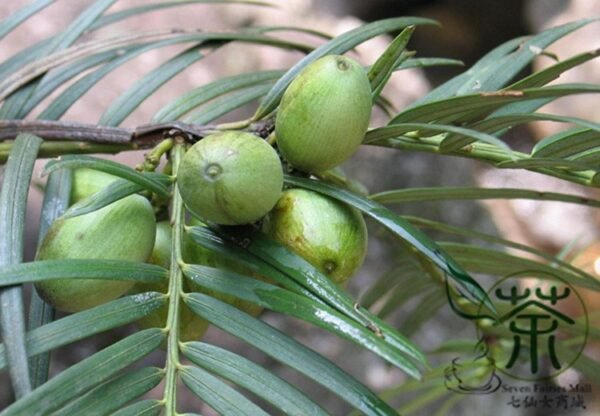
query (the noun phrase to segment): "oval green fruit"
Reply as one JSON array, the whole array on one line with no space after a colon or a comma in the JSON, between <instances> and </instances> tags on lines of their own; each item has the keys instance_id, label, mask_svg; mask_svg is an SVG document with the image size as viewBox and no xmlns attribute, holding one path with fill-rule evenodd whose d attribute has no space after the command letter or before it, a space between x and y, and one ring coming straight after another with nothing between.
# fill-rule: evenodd
<instances>
[{"instance_id":1,"label":"oval green fruit","mask_svg":"<svg viewBox=\"0 0 600 416\"><path fill-rule=\"evenodd\" d=\"M283 183L283 173L279 157L273 148L262 139L250 133L238 132L224 132L208 136L191 147L186 153L182 161L177 178L177 183L180 194L188 209L195 215L205 220L224 225L237 225L251 223L261 218L274 206L281 194Z\"/></svg>"},{"instance_id":2,"label":"oval green fruit","mask_svg":"<svg viewBox=\"0 0 600 416\"><path fill-rule=\"evenodd\" d=\"M157 224L156 233L156 237L153 250L148 262L169 269L171 262L172 236L170 225L168 221L162 221ZM182 305L179 321L180 340L184 342L197 340L201 338L208 328L209 323L191 311L186 305ZM165 327L168 314L168 305L165 305L136 322L142 328L152 328L156 327L161 328ZM139 293L151 291L166 293L168 292L168 282L158 284L142 283L136 283L130 292L135 293ZM184 280L184 288L188 289L187 281Z\"/></svg>"},{"instance_id":3,"label":"oval green fruit","mask_svg":"<svg viewBox=\"0 0 600 416\"><path fill-rule=\"evenodd\" d=\"M360 64L350 58L336 55L331 55L319 59L307 66L294 80L285 91L277 113L275 129L278 147L282 155L294 167L305 172L320 172L333 168L348 159L359 147L368 128L372 109L371 86L365 71Z\"/></svg>"},{"instance_id":4,"label":"oval green fruit","mask_svg":"<svg viewBox=\"0 0 600 416\"><path fill-rule=\"evenodd\" d=\"M59 219L51 226L38 251L36 260L64 259L109 259L145 262L151 254L154 243L156 224L152 205L140 195L132 195L91 213L67 219ZM122 295L133 286L133 282L104 280L80 279L60 279L37 282L36 287L41 297L57 309L68 312L77 312L106 302Z\"/></svg>"},{"instance_id":5,"label":"oval green fruit","mask_svg":"<svg viewBox=\"0 0 600 416\"><path fill-rule=\"evenodd\" d=\"M81 200L98 192L119 178L104 172L86 168L78 168L73 171L72 182L70 197L70 204L73 204Z\"/></svg>"},{"instance_id":6,"label":"oval green fruit","mask_svg":"<svg viewBox=\"0 0 600 416\"><path fill-rule=\"evenodd\" d=\"M279 242L306 260L338 284L343 283L355 274L363 263L367 249L367 232L365 223L360 212L338 201L314 192L301 189L293 189L284 192L281 198L266 219L264 225L264 230L270 237Z\"/></svg>"}]
</instances>

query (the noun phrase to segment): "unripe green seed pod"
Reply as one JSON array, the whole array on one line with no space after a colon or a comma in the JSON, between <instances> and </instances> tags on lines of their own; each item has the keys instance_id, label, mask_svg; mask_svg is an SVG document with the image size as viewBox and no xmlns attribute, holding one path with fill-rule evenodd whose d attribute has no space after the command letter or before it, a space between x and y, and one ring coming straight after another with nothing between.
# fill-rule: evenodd
<instances>
[{"instance_id":1,"label":"unripe green seed pod","mask_svg":"<svg viewBox=\"0 0 600 416\"><path fill-rule=\"evenodd\" d=\"M119 178L104 172L85 168L79 168L73 171L73 177L70 198L70 204L73 204L81 200L98 192Z\"/></svg>"},{"instance_id":2,"label":"unripe green seed pod","mask_svg":"<svg viewBox=\"0 0 600 416\"><path fill-rule=\"evenodd\" d=\"M206 137L190 148L183 158L178 174L177 183L181 196L187 207L195 216L223 225L235 225L251 223L261 218L274 206L281 194L283 183L283 173L280 161L276 152L268 143L253 134L241 132L223 132Z\"/></svg>"},{"instance_id":3,"label":"unripe green seed pod","mask_svg":"<svg viewBox=\"0 0 600 416\"><path fill-rule=\"evenodd\" d=\"M317 60L305 68L287 88L282 98L276 118L276 132L278 148L287 161L295 168L308 172L320 172L333 168L348 159L359 147L368 128L372 108L371 87L365 71L360 64L348 57L331 55Z\"/></svg>"},{"instance_id":4,"label":"unripe green seed pod","mask_svg":"<svg viewBox=\"0 0 600 416\"><path fill-rule=\"evenodd\" d=\"M148 262L169 269L171 264L172 236L170 225L168 221L162 221L157 224L156 237L153 250ZM182 304L179 320L180 340L184 342L197 340L201 338L208 328L209 323L194 313L184 304ZM161 328L165 327L168 314L168 305L165 305L136 322L142 328L152 328L156 327ZM155 284L145 283L136 283L130 292L137 293L152 291L167 293L169 284L168 282ZM188 289L187 281L184 279L184 288Z\"/></svg>"},{"instance_id":5,"label":"unripe green seed pod","mask_svg":"<svg viewBox=\"0 0 600 416\"><path fill-rule=\"evenodd\" d=\"M36 260L65 259L109 259L145 262L151 254L154 243L156 225L152 206L146 199L138 195L132 195L94 212L73 218L59 219L52 224L37 253ZM104 280L80 279L60 279L37 282L36 287L41 297L56 308L68 312L77 312L106 302L120 296L133 286L133 282Z\"/></svg>"},{"instance_id":6,"label":"unripe green seed pod","mask_svg":"<svg viewBox=\"0 0 600 416\"><path fill-rule=\"evenodd\" d=\"M267 217L264 224L264 230L270 237L279 242L306 260L335 282L339 284L344 283L362 266L367 250L367 232L365 223L360 212L340 202L312 191L300 189L293 189L284 192L281 198Z\"/></svg>"}]
</instances>

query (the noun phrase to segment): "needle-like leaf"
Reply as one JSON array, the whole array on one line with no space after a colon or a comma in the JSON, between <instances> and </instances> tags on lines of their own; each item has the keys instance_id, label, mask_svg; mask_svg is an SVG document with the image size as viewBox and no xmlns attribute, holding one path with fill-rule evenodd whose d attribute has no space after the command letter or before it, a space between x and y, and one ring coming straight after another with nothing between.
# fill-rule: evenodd
<instances>
[{"instance_id":1,"label":"needle-like leaf","mask_svg":"<svg viewBox=\"0 0 600 416\"><path fill-rule=\"evenodd\" d=\"M79 397L52 415L59 416L86 415L87 416L101 416L112 414L130 401L139 397L146 393L160 383L164 375L164 370L157 368L147 367L119 375Z\"/></svg>"},{"instance_id":2,"label":"needle-like leaf","mask_svg":"<svg viewBox=\"0 0 600 416\"><path fill-rule=\"evenodd\" d=\"M141 173L129 167L113 161L98 158L90 156L79 155L75 156L67 155L57 159L49 161L45 166L44 173L48 174L58 169L71 168L89 168L111 174L122 178L141 186L145 189L154 192L163 197L169 197L169 190L163 183L154 176Z\"/></svg>"},{"instance_id":3,"label":"needle-like leaf","mask_svg":"<svg viewBox=\"0 0 600 416\"><path fill-rule=\"evenodd\" d=\"M383 53L371 67L368 72L368 76L371 84L373 102L376 102L383 88L389 79L395 68L400 57L404 51L414 31L415 27L413 25L406 28L391 42Z\"/></svg>"},{"instance_id":4,"label":"needle-like leaf","mask_svg":"<svg viewBox=\"0 0 600 416\"><path fill-rule=\"evenodd\" d=\"M366 348L416 378L420 377L419 368L404 356L404 351L393 348L382 337L331 308L325 305L319 304L312 300L260 281L222 270L199 265L184 265L183 270L185 275L199 285L209 290L231 295L266 308L290 315L323 328Z\"/></svg>"},{"instance_id":5,"label":"needle-like leaf","mask_svg":"<svg viewBox=\"0 0 600 416\"><path fill-rule=\"evenodd\" d=\"M0 286L10 286L26 282L31 282L55 279L92 279L137 281L151 283L161 283L167 278L166 270L155 265L130 261L116 260L58 259L60 260L44 260L7 266L0 270Z\"/></svg>"},{"instance_id":6,"label":"needle-like leaf","mask_svg":"<svg viewBox=\"0 0 600 416\"><path fill-rule=\"evenodd\" d=\"M250 361L243 357L216 346L199 342L191 342L182 345L182 353L195 364L240 386L252 392L258 396L268 401L288 415L301 416L305 415L324 416L328 414L315 403L294 387L264 368Z\"/></svg>"},{"instance_id":7,"label":"needle-like leaf","mask_svg":"<svg viewBox=\"0 0 600 416\"><path fill-rule=\"evenodd\" d=\"M27 333L27 352L30 357L77 341L98 333L133 322L155 311L166 303L166 298L164 294L153 292L147 292L124 297L75 314L70 315L37 328ZM0 370L6 366L6 352L4 346L0 344Z\"/></svg>"},{"instance_id":8,"label":"needle-like leaf","mask_svg":"<svg viewBox=\"0 0 600 416\"><path fill-rule=\"evenodd\" d=\"M190 389L195 394L221 415L226 416L269 416L266 412L234 389L209 373L196 367L185 366L180 371L182 380Z\"/></svg>"},{"instance_id":9,"label":"needle-like leaf","mask_svg":"<svg viewBox=\"0 0 600 416\"><path fill-rule=\"evenodd\" d=\"M99 384L129 365L137 361L158 348L165 338L165 333L160 329L149 329L134 334L104 349L64 371L25 397L6 408L0 415L5 416L35 415L46 414L59 408L64 404Z\"/></svg>"},{"instance_id":10,"label":"needle-like leaf","mask_svg":"<svg viewBox=\"0 0 600 416\"><path fill-rule=\"evenodd\" d=\"M56 0L36 0L19 9L1 22L0 23L0 41L4 37L23 22L40 11L54 2Z\"/></svg>"},{"instance_id":11,"label":"needle-like leaf","mask_svg":"<svg viewBox=\"0 0 600 416\"><path fill-rule=\"evenodd\" d=\"M27 199L34 163L42 140L36 136L25 134L17 137L7 163L0 193L0 267L4 270L14 266L18 267L23 258L23 239L25 216L27 205ZM31 391L31 384L25 342L25 320L21 286L14 286L0 289L0 304L2 308L0 315L0 333L6 345L10 378L15 395L18 399Z\"/></svg>"},{"instance_id":12,"label":"needle-like leaf","mask_svg":"<svg viewBox=\"0 0 600 416\"><path fill-rule=\"evenodd\" d=\"M158 416L161 414L164 403L160 401L156 400L144 400L135 403L113 413L112 416Z\"/></svg>"},{"instance_id":13,"label":"needle-like leaf","mask_svg":"<svg viewBox=\"0 0 600 416\"><path fill-rule=\"evenodd\" d=\"M125 179L118 179L111 183L100 191L81 200L74 204L64 213L63 218L68 218L83 215L97 210L128 196L144 190L143 186ZM171 185L172 178L166 175L152 172L154 173L143 173L144 175L149 176L161 182L166 186Z\"/></svg>"},{"instance_id":14,"label":"needle-like leaf","mask_svg":"<svg viewBox=\"0 0 600 416\"><path fill-rule=\"evenodd\" d=\"M184 299L189 308L216 326L236 337L241 339L281 362L300 372L340 397L368 416L398 415L389 405L351 376L321 355L308 348L265 323L242 312L236 308L211 297L194 292Z\"/></svg>"},{"instance_id":15,"label":"needle-like leaf","mask_svg":"<svg viewBox=\"0 0 600 416\"><path fill-rule=\"evenodd\" d=\"M49 228L56 218L60 216L68 206L70 196L72 177L71 172L67 170L63 170L49 175L45 190L40 221L40 228L38 236L38 247L40 246ZM28 331L31 331L50 322L54 319L54 308L43 300L38 294L37 290L34 286L31 297L28 323ZM47 381L48 375L50 356L49 354L40 354L30 358L30 368L32 387L35 388Z\"/></svg>"}]
</instances>

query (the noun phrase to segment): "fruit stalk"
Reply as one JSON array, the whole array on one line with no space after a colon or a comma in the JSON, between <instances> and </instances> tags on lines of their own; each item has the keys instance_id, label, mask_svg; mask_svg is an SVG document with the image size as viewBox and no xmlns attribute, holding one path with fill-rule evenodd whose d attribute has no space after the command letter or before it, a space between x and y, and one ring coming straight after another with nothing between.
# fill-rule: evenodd
<instances>
[{"instance_id":1,"label":"fruit stalk","mask_svg":"<svg viewBox=\"0 0 600 416\"><path fill-rule=\"evenodd\" d=\"M167 346L166 379L163 399L167 416L176 415L176 379L178 370L180 366L178 345L179 335L179 318L180 314L183 276L180 266L183 262L182 250L183 238L183 228L185 220L185 213L182 199L176 186L173 186L172 211L171 217L172 235L171 265L169 275L169 304L166 330L168 331ZM184 151L183 143L177 143L171 151L171 157L173 165L173 172L176 176Z\"/></svg>"}]
</instances>

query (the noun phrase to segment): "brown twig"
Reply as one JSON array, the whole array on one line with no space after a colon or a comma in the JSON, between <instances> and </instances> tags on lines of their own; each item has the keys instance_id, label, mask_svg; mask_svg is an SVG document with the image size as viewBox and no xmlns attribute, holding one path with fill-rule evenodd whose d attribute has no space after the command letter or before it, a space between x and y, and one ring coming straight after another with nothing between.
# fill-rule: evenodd
<instances>
[{"instance_id":1,"label":"brown twig","mask_svg":"<svg viewBox=\"0 0 600 416\"><path fill-rule=\"evenodd\" d=\"M188 142L193 143L215 130L213 126L206 126L190 125L182 122L164 123L157 123L140 126L134 129L101 126L72 122L36 120L0 120L0 141L15 139L20 133L30 133L49 141L76 141L111 144L137 144L144 148L153 146L168 137L181 136Z\"/></svg>"}]
</instances>

